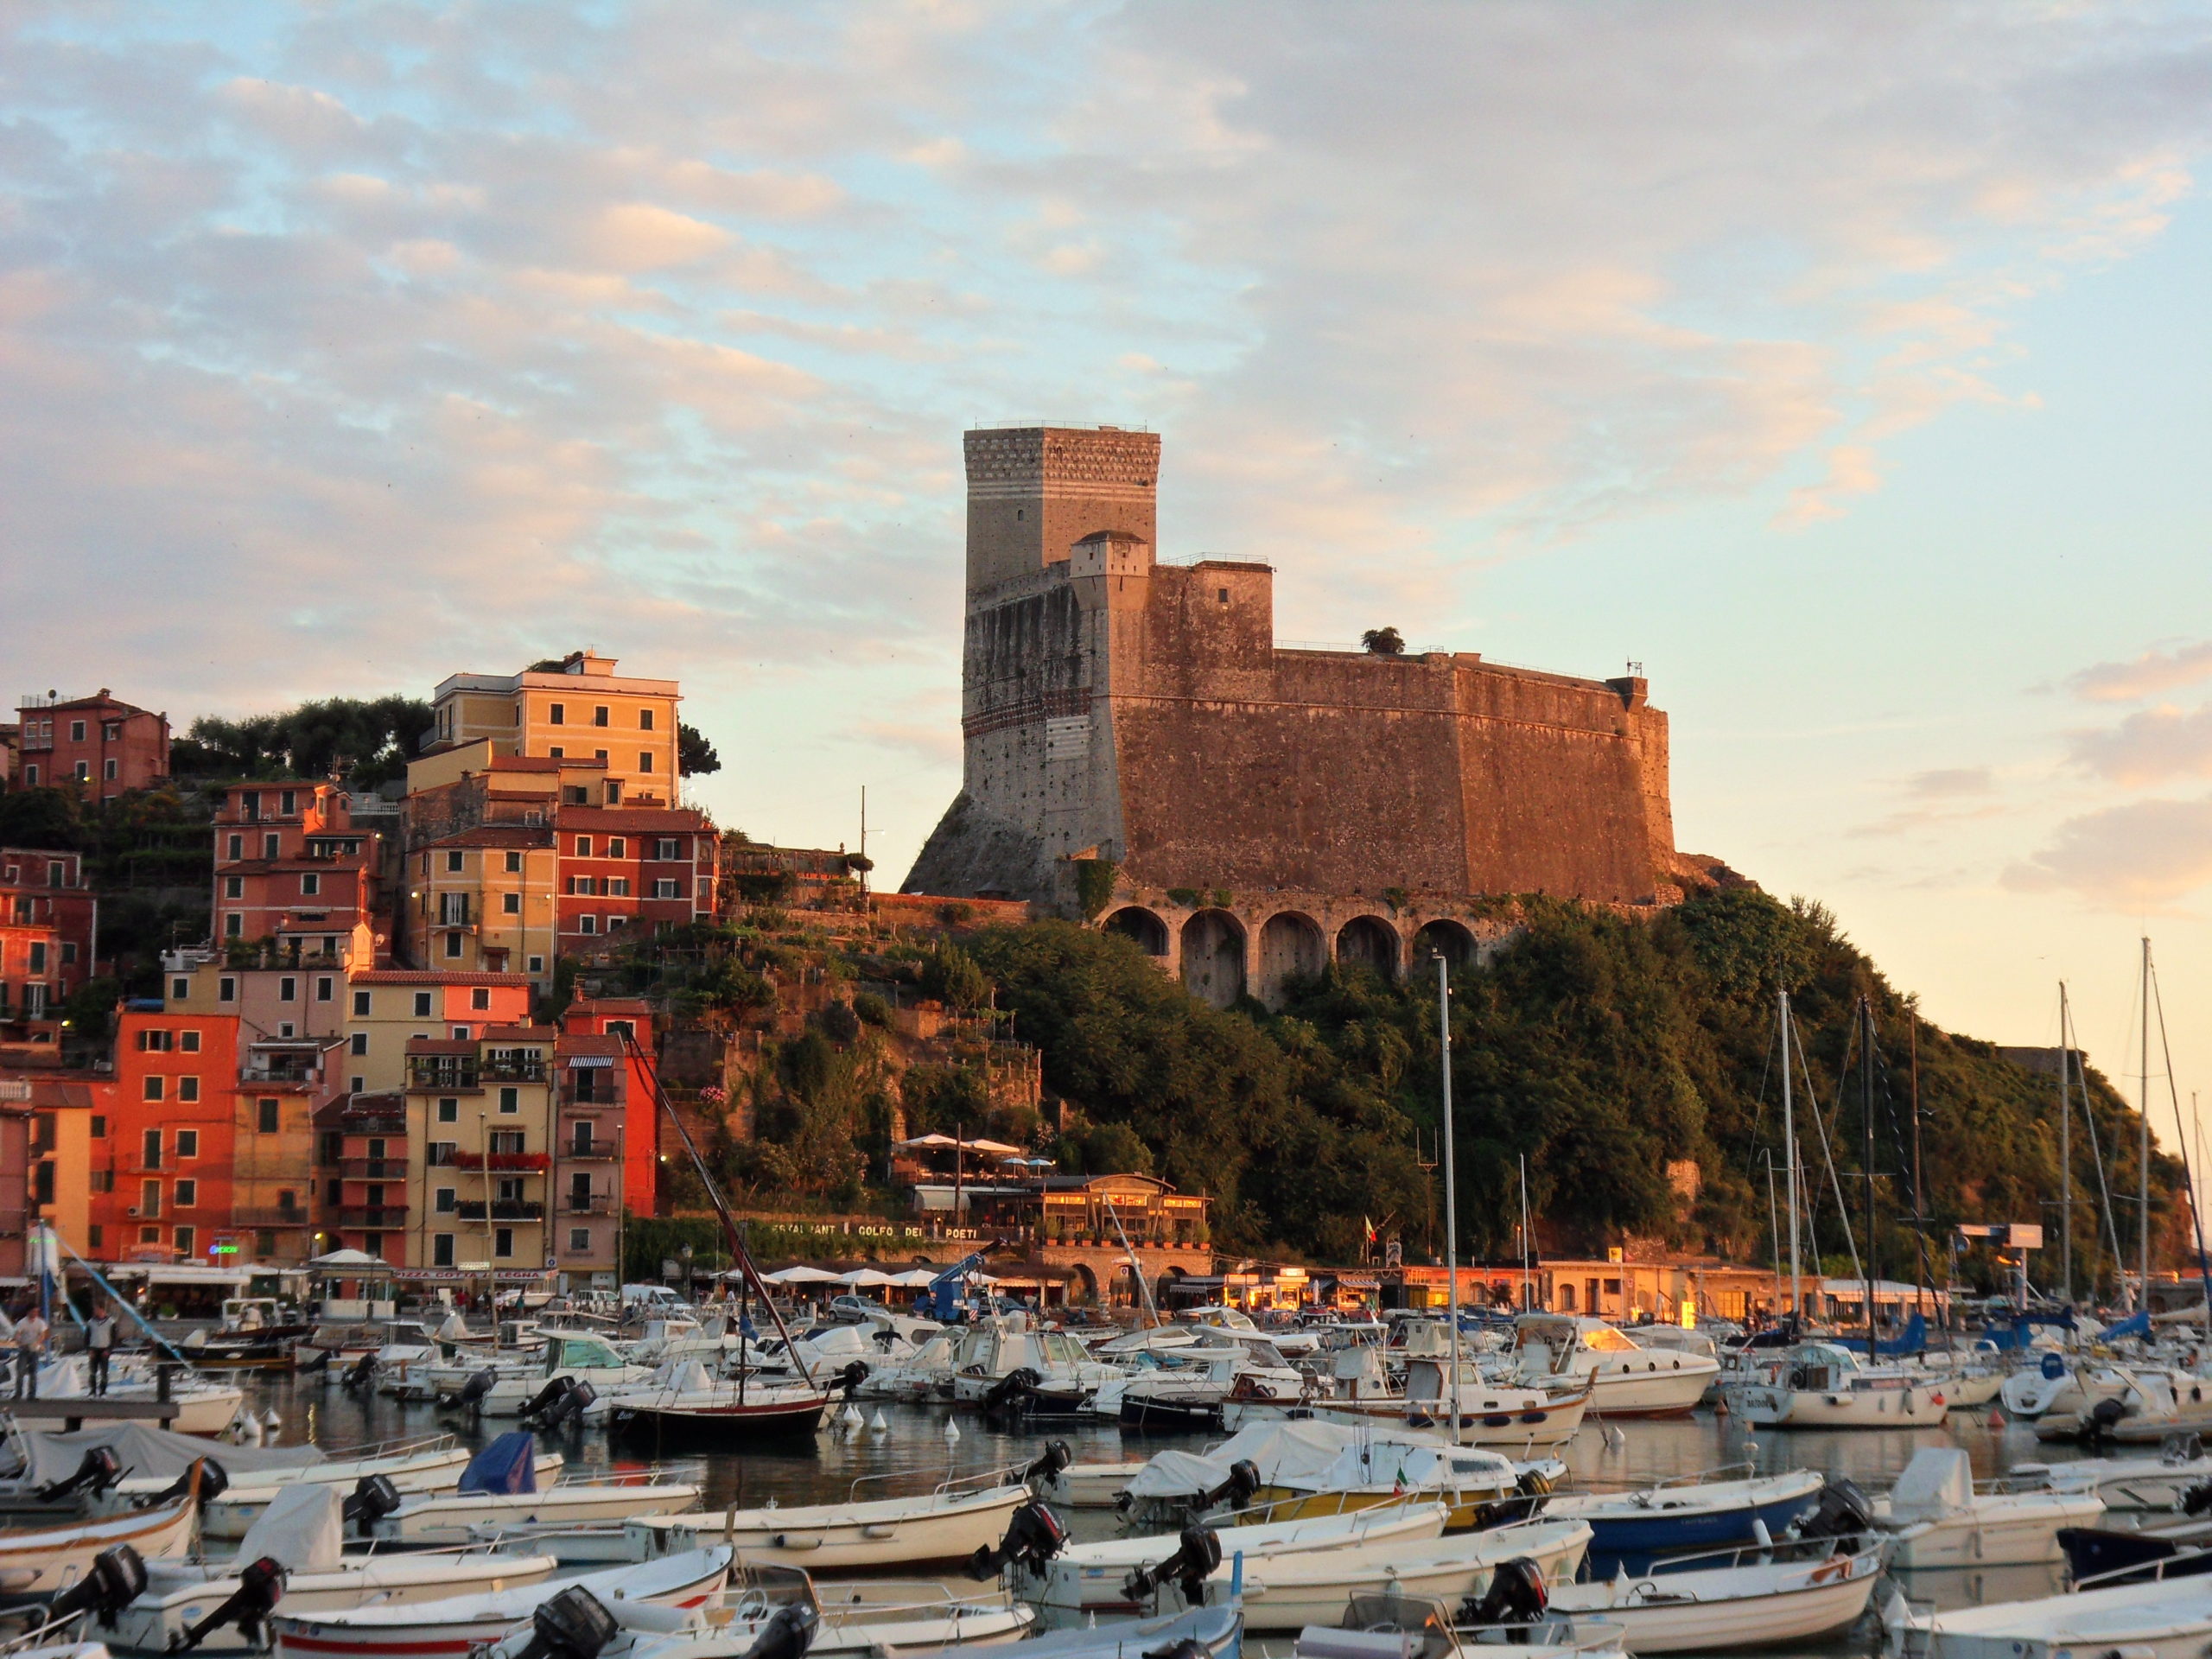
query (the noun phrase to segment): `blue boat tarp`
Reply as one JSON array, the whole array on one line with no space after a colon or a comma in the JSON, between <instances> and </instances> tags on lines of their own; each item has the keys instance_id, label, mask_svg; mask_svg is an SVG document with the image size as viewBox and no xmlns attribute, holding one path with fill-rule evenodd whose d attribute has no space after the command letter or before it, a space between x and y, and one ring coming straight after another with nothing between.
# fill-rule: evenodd
<instances>
[{"instance_id":1,"label":"blue boat tarp","mask_svg":"<svg viewBox=\"0 0 2212 1659\"><path fill-rule=\"evenodd\" d=\"M2148 1338L2151 1329L2149 1311L2145 1309L2107 1326L2099 1334L2098 1341L2109 1342L2126 1338Z\"/></svg>"},{"instance_id":2,"label":"blue boat tarp","mask_svg":"<svg viewBox=\"0 0 2212 1659\"><path fill-rule=\"evenodd\" d=\"M1897 1338L1877 1340L1876 1351L1879 1356L1897 1356L1920 1353L1926 1347L1927 1326L1923 1315L1916 1310ZM1855 1353L1866 1353L1866 1343L1864 1338L1838 1338L1831 1339L1834 1345Z\"/></svg>"},{"instance_id":3,"label":"blue boat tarp","mask_svg":"<svg viewBox=\"0 0 2212 1659\"><path fill-rule=\"evenodd\" d=\"M457 1491L499 1495L524 1494L535 1491L535 1436L529 1431L514 1431L499 1435L475 1454L461 1478Z\"/></svg>"}]
</instances>

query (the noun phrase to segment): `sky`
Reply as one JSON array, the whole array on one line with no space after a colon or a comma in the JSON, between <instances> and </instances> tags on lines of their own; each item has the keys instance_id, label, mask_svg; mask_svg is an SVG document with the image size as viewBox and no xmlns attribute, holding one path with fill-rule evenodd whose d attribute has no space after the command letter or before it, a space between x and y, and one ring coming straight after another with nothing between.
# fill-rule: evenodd
<instances>
[{"instance_id":1,"label":"sky","mask_svg":"<svg viewBox=\"0 0 2212 1659\"><path fill-rule=\"evenodd\" d=\"M2093 1062L2129 1074L2139 939L2154 939L2181 1102L2212 1084L2212 565L2209 562L2212 8L2119 3L1578 4L0 4L0 650L20 690L112 688L177 720L430 686L591 644L638 673L675 677L726 765L696 791L723 824L791 844L857 844L866 785L869 852L894 882L957 787L963 429L1032 418L1143 425L1162 434L1161 555L1212 552L1274 563L1280 637L1328 640L1393 624L1414 644L1597 677L1639 662L1671 721L1677 839L1783 894L1816 898L1937 1022L2003 1043L2051 1043L2063 977Z\"/></svg>"}]
</instances>

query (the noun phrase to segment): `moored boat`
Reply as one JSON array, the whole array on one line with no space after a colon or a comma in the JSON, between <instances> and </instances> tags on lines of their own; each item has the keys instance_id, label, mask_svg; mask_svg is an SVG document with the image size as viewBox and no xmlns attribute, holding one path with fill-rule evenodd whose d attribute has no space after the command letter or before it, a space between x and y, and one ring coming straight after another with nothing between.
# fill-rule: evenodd
<instances>
[{"instance_id":1,"label":"moored boat","mask_svg":"<svg viewBox=\"0 0 2212 1659\"><path fill-rule=\"evenodd\" d=\"M1799 1470L1766 1476L1662 1482L1630 1491L1561 1494L1548 1499L1542 1512L1547 1518L1574 1518L1588 1523L1594 1533L1589 1553L1592 1572L1606 1576L1623 1569L1635 1573L1648 1571L1654 1556L1713 1549L1782 1536L1792 1522L1817 1507L1825 1481L1816 1471Z\"/></svg>"},{"instance_id":2,"label":"moored boat","mask_svg":"<svg viewBox=\"0 0 2212 1659\"><path fill-rule=\"evenodd\" d=\"M651 1535L652 1548L663 1552L717 1542L734 1545L747 1562L803 1567L811 1573L836 1570L874 1571L964 1561L999 1543L1014 1511L1034 1500L1026 1484L1000 1484L979 1490L964 1482L957 1488L904 1497L652 1517L628 1522L626 1531Z\"/></svg>"},{"instance_id":3,"label":"moored boat","mask_svg":"<svg viewBox=\"0 0 2212 1659\"><path fill-rule=\"evenodd\" d=\"M1669 1561L1664 1570L1640 1576L1623 1573L1609 1579L1561 1586L1551 1594L1548 1611L1578 1621L1598 1618L1619 1626L1630 1653L1708 1652L1802 1641L1850 1627L1864 1614L1882 1573L1885 1547L1879 1542L1824 1542L1815 1548L1770 1551L1756 1547Z\"/></svg>"},{"instance_id":4,"label":"moored boat","mask_svg":"<svg viewBox=\"0 0 2212 1659\"><path fill-rule=\"evenodd\" d=\"M1890 1563L1906 1571L1940 1567L2037 1564L2061 1560L2060 1530L2092 1525L2105 1508L2094 1492L1975 1491L1966 1451L1955 1447L1925 1447L1917 1451L1890 1494L1875 1500L1874 1523L1894 1539Z\"/></svg>"}]
</instances>

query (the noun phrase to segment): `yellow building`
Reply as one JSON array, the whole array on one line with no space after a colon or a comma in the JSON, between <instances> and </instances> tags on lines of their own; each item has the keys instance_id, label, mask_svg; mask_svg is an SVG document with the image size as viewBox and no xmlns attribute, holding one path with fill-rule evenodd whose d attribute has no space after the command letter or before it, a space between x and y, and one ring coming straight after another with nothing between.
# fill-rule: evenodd
<instances>
[{"instance_id":1,"label":"yellow building","mask_svg":"<svg viewBox=\"0 0 2212 1659\"><path fill-rule=\"evenodd\" d=\"M85 1256L99 1255L90 1230L92 1174L92 1143L96 1132L105 1141L107 1114L103 1099L105 1079L21 1077L7 1080L15 1086L3 1097L17 1096L32 1112L29 1145L28 1194L32 1216L51 1224L69 1249Z\"/></svg>"},{"instance_id":2,"label":"yellow building","mask_svg":"<svg viewBox=\"0 0 2212 1659\"><path fill-rule=\"evenodd\" d=\"M478 1262L496 1274L537 1274L555 1266L548 1214L556 1127L556 1029L516 1024L488 1027L466 1039L413 1038L406 1046L405 1106L410 1176L408 1266L429 1273L467 1273Z\"/></svg>"},{"instance_id":3,"label":"yellow building","mask_svg":"<svg viewBox=\"0 0 2212 1659\"><path fill-rule=\"evenodd\" d=\"M444 971L506 973L520 971L536 982L547 982L557 949L557 856L552 828L519 824L485 824L432 842L410 855L406 918L412 958Z\"/></svg>"},{"instance_id":4,"label":"yellow building","mask_svg":"<svg viewBox=\"0 0 2212 1659\"><path fill-rule=\"evenodd\" d=\"M417 1039L470 1039L490 1027L522 1025L529 1017L531 987L526 976L511 974L396 970L381 970L354 974L348 985L345 1045L335 1060L349 1093L392 1093L406 1088L410 1081L408 1045Z\"/></svg>"},{"instance_id":5,"label":"yellow building","mask_svg":"<svg viewBox=\"0 0 2212 1659\"><path fill-rule=\"evenodd\" d=\"M677 682L616 676L616 661L587 651L512 676L457 673L440 683L435 694L435 749L450 749L487 740L498 753L532 758L599 761L625 800L646 793L671 803L677 792Z\"/></svg>"}]
</instances>

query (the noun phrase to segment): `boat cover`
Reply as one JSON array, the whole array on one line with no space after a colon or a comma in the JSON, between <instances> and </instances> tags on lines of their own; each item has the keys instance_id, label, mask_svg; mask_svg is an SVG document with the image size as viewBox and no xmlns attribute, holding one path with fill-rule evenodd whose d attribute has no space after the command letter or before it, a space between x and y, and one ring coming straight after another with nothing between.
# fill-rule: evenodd
<instances>
[{"instance_id":1,"label":"boat cover","mask_svg":"<svg viewBox=\"0 0 2212 1659\"><path fill-rule=\"evenodd\" d=\"M136 1421L68 1433L16 1433L12 1439L25 1464L22 1482L34 1485L66 1478L75 1472L87 1451L97 1446L110 1449L128 1477L173 1480L200 1459L211 1457L220 1463L234 1484L245 1484L241 1478L259 1471L296 1468L325 1461L324 1452L313 1446L254 1447L219 1445Z\"/></svg>"},{"instance_id":2,"label":"boat cover","mask_svg":"<svg viewBox=\"0 0 2212 1659\"><path fill-rule=\"evenodd\" d=\"M1471 1446L1452 1447L1377 1438L1346 1446L1330 1465L1310 1478L1282 1479L1275 1483L1319 1491L1354 1490L1389 1484L1404 1491L1471 1486L1503 1489L1513 1487L1516 1478L1510 1462L1497 1452Z\"/></svg>"},{"instance_id":3,"label":"boat cover","mask_svg":"<svg viewBox=\"0 0 2212 1659\"><path fill-rule=\"evenodd\" d=\"M1917 1451L1897 1481L1890 1499L1892 1518L1901 1524L1926 1521L1971 1508L1974 1494L1968 1452L1958 1447L1927 1447Z\"/></svg>"},{"instance_id":4,"label":"boat cover","mask_svg":"<svg viewBox=\"0 0 2212 1659\"><path fill-rule=\"evenodd\" d=\"M475 1454L459 1480L457 1491L505 1495L535 1492L534 1434L529 1431L512 1431L500 1435Z\"/></svg>"},{"instance_id":5,"label":"boat cover","mask_svg":"<svg viewBox=\"0 0 2212 1659\"><path fill-rule=\"evenodd\" d=\"M283 1488L253 1522L238 1546L236 1560L244 1563L269 1556L293 1572L333 1571L340 1567L343 1547L342 1497L337 1488L327 1482L295 1483Z\"/></svg>"},{"instance_id":6,"label":"boat cover","mask_svg":"<svg viewBox=\"0 0 2212 1659\"><path fill-rule=\"evenodd\" d=\"M1335 1462L1360 1433L1357 1429L1307 1420L1255 1422L1203 1454L1172 1450L1155 1454L1131 1480L1127 1489L1133 1500L1184 1497L1214 1490L1229 1480L1233 1464L1248 1459L1257 1467L1262 1482L1270 1484L1305 1484Z\"/></svg>"}]
</instances>

